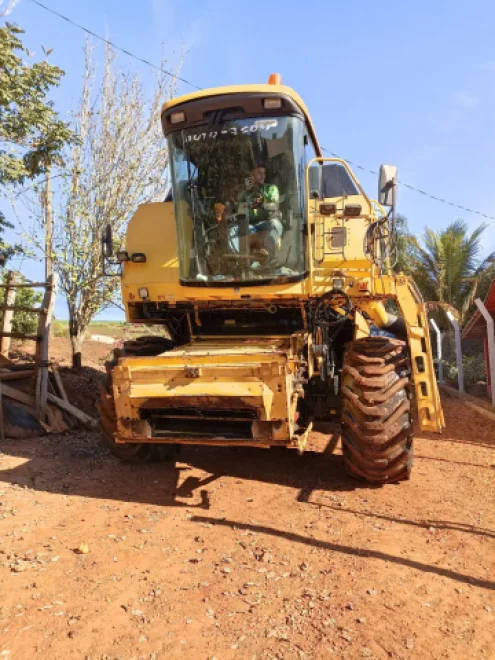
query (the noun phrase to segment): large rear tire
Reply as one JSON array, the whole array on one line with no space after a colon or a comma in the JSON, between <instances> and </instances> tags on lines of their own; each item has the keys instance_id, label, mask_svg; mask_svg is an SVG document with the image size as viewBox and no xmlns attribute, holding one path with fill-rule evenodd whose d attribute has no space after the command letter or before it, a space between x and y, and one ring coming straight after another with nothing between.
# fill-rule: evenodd
<instances>
[{"instance_id":1,"label":"large rear tire","mask_svg":"<svg viewBox=\"0 0 495 660\"><path fill-rule=\"evenodd\" d=\"M410 391L410 370L407 343L401 340L378 336L359 339L348 343L345 351L342 375L342 443L345 468L350 476L376 483L390 483L408 479L411 471L413 455Z\"/></svg>"},{"instance_id":2,"label":"large rear tire","mask_svg":"<svg viewBox=\"0 0 495 660\"><path fill-rule=\"evenodd\" d=\"M123 349L115 349L113 359L106 364L107 375L100 391L100 396L97 405L100 415L100 422L108 447L113 455L127 463L139 464L167 460L174 460L179 450L179 445L173 444L134 443L124 444L115 442L115 434L117 430L117 420L112 388L112 379L111 372L116 365L119 357L140 356L152 356L173 348L173 342L165 338L157 337L139 337L138 339L124 343Z\"/></svg>"}]
</instances>

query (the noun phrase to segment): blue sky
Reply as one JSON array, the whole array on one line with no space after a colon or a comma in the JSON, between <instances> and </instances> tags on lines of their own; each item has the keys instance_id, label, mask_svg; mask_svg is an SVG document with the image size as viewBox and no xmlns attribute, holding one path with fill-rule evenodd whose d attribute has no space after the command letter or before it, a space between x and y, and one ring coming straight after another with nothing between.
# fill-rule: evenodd
<instances>
[{"instance_id":1,"label":"blue sky","mask_svg":"<svg viewBox=\"0 0 495 660\"><path fill-rule=\"evenodd\" d=\"M183 43L187 51L182 76L202 87L265 81L272 70L282 74L284 83L296 89L308 104L322 146L342 156L376 171L381 162L397 164L401 180L436 195L495 216L495 42L493 35L495 4L492 0L419 1L411 2L356 0L310 0L304 3L287 0L251 0L242 4L220 0L143 0L137 1L109 0L43 0L45 4L151 62L158 62L162 53L174 64ZM62 116L75 106L80 91L85 33L26 0L20 0L8 19L26 29L25 43L39 54L43 45L54 49L49 60L67 70L61 86L53 95ZM418 235L426 225L438 228L461 216L474 229L483 219L433 201L403 187L399 188L398 209L409 218L410 228ZM149 68L122 54L119 59L120 66L141 72L145 80L152 80ZM375 196L377 177L355 170L366 190ZM486 251L495 249L495 222L485 234ZM62 299L56 307L59 319L66 315ZM41 276L41 265L30 265L30 274ZM101 60L103 45L98 45L97 55ZM181 94L191 90L181 85Z\"/></svg>"}]
</instances>

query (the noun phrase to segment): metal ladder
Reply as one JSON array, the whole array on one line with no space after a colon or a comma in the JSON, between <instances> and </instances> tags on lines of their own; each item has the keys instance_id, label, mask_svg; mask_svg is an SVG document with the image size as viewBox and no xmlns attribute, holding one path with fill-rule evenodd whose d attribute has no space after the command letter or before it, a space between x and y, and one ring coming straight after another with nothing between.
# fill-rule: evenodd
<instances>
[{"instance_id":1,"label":"metal ladder","mask_svg":"<svg viewBox=\"0 0 495 660\"><path fill-rule=\"evenodd\" d=\"M336 224L332 226L327 230L325 221L328 216L318 214L315 223L315 244L314 257L315 261L322 263L326 257L339 257L345 261L345 249L347 241L346 228L343 215L341 225ZM343 233L343 238L342 245L337 247L331 247L333 237L335 230L341 230Z\"/></svg>"}]
</instances>

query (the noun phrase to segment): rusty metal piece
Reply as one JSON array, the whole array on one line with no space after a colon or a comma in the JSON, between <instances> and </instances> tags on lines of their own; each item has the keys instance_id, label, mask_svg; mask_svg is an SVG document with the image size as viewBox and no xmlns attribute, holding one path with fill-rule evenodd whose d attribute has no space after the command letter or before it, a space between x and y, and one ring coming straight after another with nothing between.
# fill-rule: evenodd
<instances>
[{"instance_id":1,"label":"rusty metal piece","mask_svg":"<svg viewBox=\"0 0 495 660\"><path fill-rule=\"evenodd\" d=\"M110 451L122 461L132 463L146 463L151 461L173 459L175 454L175 445L163 446L154 446L150 444L122 444L117 435L117 419L113 394L111 373L120 358L129 353L120 349L114 349L114 359L106 363L107 377L100 391L100 396L97 406L100 416L100 423Z\"/></svg>"},{"instance_id":2,"label":"rusty metal piece","mask_svg":"<svg viewBox=\"0 0 495 660\"><path fill-rule=\"evenodd\" d=\"M294 443L297 448L299 454L302 455L306 446L309 435L311 433L313 426L313 422L310 422L306 428L303 432L294 436Z\"/></svg>"}]
</instances>

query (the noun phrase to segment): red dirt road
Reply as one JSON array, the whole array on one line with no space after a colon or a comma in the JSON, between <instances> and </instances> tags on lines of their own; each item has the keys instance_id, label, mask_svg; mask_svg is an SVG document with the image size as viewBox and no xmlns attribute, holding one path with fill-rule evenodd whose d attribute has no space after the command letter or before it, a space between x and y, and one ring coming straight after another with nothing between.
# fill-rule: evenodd
<instances>
[{"instance_id":1,"label":"red dirt road","mask_svg":"<svg viewBox=\"0 0 495 660\"><path fill-rule=\"evenodd\" d=\"M27 441L6 441L0 457L0 658L175 659L288 658L495 658L495 425L456 400L445 398L447 430L442 436L419 436L411 481L372 489L345 476L339 447L332 454L328 436L313 434L311 449L301 457L290 451L241 449L185 448L176 465L125 466L108 454L98 433L77 432ZM89 546L88 555L73 552L83 542Z\"/></svg>"}]
</instances>

